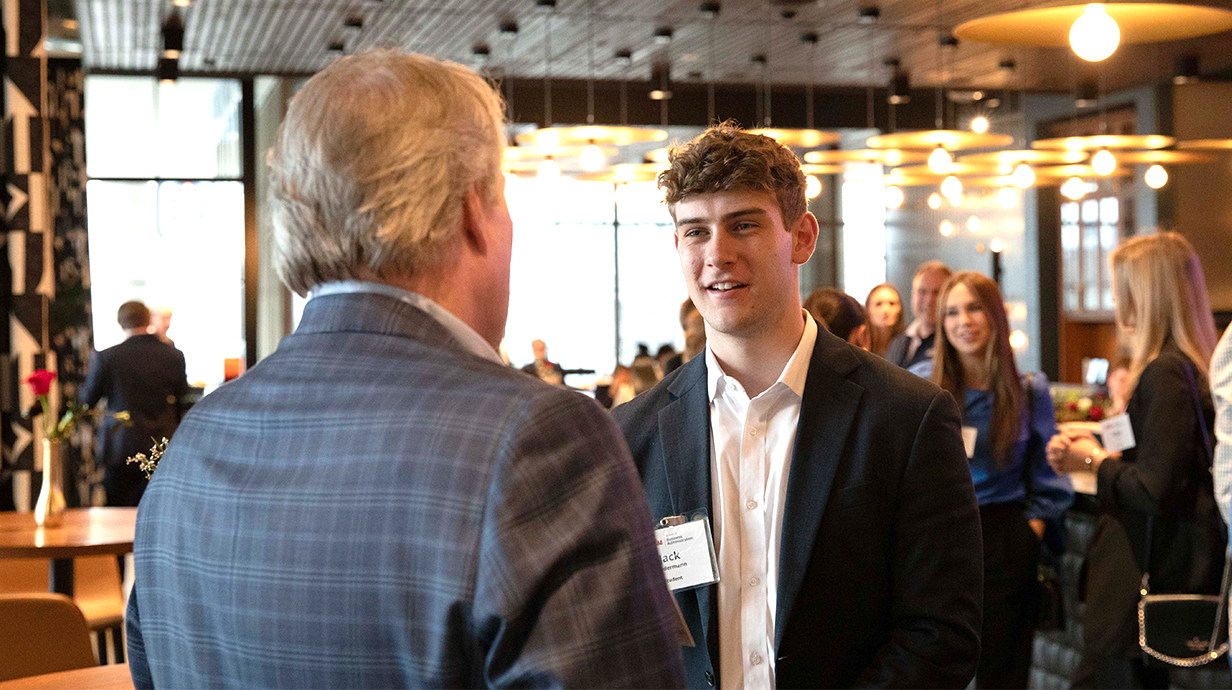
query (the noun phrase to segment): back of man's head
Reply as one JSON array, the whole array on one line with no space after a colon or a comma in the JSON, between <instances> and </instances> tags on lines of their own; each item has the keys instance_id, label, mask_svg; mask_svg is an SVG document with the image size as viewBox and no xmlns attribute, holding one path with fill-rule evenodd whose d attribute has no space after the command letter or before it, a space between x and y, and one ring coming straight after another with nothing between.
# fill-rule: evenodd
<instances>
[{"instance_id":1,"label":"back of man's head","mask_svg":"<svg viewBox=\"0 0 1232 690\"><path fill-rule=\"evenodd\" d=\"M366 270L380 276L408 277L446 264L457 251L466 192L474 186L488 198L497 193L504 147L503 108L498 94L477 74L456 64L394 50L380 50L343 58L312 77L290 102L272 162L270 197L273 209L276 269L287 286L302 296L319 283L359 278Z\"/></svg>"},{"instance_id":2,"label":"back of man's head","mask_svg":"<svg viewBox=\"0 0 1232 690\"><path fill-rule=\"evenodd\" d=\"M150 324L150 312L144 303L134 300L123 303L119 308L117 312L117 320L122 329L127 330L140 329L147 328Z\"/></svg>"},{"instance_id":3,"label":"back of man's head","mask_svg":"<svg viewBox=\"0 0 1232 690\"><path fill-rule=\"evenodd\" d=\"M674 218L676 204L686 197L723 191L742 190L774 193L778 201L784 226L790 228L807 210L804 175L798 158L788 149L769 137L745 131L729 122L712 126L698 137L685 144L671 147L669 156L670 168L658 174L658 186L665 190L665 200Z\"/></svg>"}]
</instances>

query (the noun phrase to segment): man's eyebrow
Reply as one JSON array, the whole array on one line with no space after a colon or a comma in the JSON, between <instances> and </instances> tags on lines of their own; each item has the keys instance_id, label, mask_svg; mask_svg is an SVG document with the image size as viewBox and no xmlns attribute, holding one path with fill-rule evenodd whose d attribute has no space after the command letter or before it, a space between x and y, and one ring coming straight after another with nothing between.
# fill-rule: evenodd
<instances>
[{"instance_id":1,"label":"man's eyebrow","mask_svg":"<svg viewBox=\"0 0 1232 690\"><path fill-rule=\"evenodd\" d=\"M764 209L758 208L750 208L734 211L726 214L721 217L721 221L729 221L736 218L754 215L770 215ZM681 226L695 224L705 224L708 219L700 217L695 218L687 218L677 220L677 226Z\"/></svg>"}]
</instances>

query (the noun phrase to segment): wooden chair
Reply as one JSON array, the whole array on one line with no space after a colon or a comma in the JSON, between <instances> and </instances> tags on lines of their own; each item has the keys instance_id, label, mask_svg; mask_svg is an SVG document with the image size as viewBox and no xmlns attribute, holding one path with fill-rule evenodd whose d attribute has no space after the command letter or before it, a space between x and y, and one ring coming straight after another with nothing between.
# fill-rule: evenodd
<instances>
[{"instance_id":1,"label":"wooden chair","mask_svg":"<svg viewBox=\"0 0 1232 690\"><path fill-rule=\"evenodd\" d=\"M89 631L81 611L71 599L61 594L44 593L0 594L0 681L68 670L90 667L96 664L91 648Z\"/></svg>"},{"instance_id":2,"label":"wooden chair","mask_svg":"<svg viewBox=\"0 0 1232 690\"><path fill-rule=\"evenodd\" d=\"M84 615L87 626L94 634L93 644L97 646L97 656L100 661L108 660L107 641L110 637L114 663L122 663L124 659L123 620L125 603L123 596L118 562L115 556L104 555L74 558L74 601ZM0 594L47 592L49 564L46 559L6 559L0 569Z\"/></svg>"}]
</instances>

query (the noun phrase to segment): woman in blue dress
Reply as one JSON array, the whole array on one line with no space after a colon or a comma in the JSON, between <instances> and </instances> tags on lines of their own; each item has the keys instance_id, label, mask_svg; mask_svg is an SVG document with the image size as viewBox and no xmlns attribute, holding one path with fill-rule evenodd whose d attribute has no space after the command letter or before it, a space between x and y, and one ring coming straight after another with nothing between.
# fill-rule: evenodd
<instances>
[{"instance_id":1,"label":"woman in blue dress","mask_svg":"<svg viewBox=\"0 0 1232 690\"><path fill-rule=\"evenodd\" d=\"M976 688L1027 688L1037 604L1037 562L1046 521L1060 516L1073 502L1073 488L1067 476L1058 476L1045 460L1045 444L1056 433L1055 416L1047 380L1042 374L1020 377L1009 340L1009 328L1002 295L994 281L976 272L958 272L945 284L938 300L938 337L933 360L932 380L952 394L962 407L964 439L982 522L985 569L982 650L976 674Z\"/></svg>"}]
</instances>

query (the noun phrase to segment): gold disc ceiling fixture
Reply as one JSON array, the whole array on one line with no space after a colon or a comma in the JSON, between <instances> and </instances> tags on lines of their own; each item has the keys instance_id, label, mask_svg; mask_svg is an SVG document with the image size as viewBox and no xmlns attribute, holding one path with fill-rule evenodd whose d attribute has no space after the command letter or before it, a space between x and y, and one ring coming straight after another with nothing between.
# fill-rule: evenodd
<instances>
[{"instance_id":1,"label":"gold disc ceiling fixture","mask_svg":"<svg viewBox=\"0 0 1232 690\"><path fill-rule=\"evenodd\" d=\"M939 147L948 150L960 150L982 148L997 148L1012 145L1015 138L1009 135L989 133L980 134L958 130L925 130L927 131L906 132L878 135L868 139L866 145L873 149L930 149Z\"/></svg>"},{"instance_id":2,"label":"gold disc ceiling fixture","mask_svg":"<svg viewBox=\"0 0 1232 690\"><path fill-rule=\"evenodd\" d=\"M1149 150L1147 151L1133 151L1120 153L1117 157L1118 162L1130 164L1193 164L1210 162L1216 159L1213 155L1197 153L1186 151L1160 150Z\"/></svg>"},{"instance_id":3,"label":"gold disc ceiling fixture","mask_svg":"<svg viewBox=\"0 0 1232 690\"><path fill-rule=\"evenodd\" d=\"M1173 145L1176 141L1173 137L1158 135L1095 135L1093 136L1078 136L1043 139L1032 142L1032 147L1036 149L1060 149L1074 151L1089 151L1103 149L1162 149Z\"/></svg>"},{"instance_id":4,"label":"gold disc ceiling fixture","mask_svg":"<svg viewBox=\"0 0 1232 690\"><path fill-rule=\"evenodd\" d=\"M546 146L584 146L591 143L621 146L637 143L656 142L666 140L668 136L667 130L625 126L584 125L576 126L544 128L515 136L515 141L521 145Z\"/></svg>"},{"instance_id":5,"label":"gold disc ceiling fixture","mask_svg":"<svg viewBox=\"0 0 1232 690\"><path fill-rule=\"evenodd\" d=\"M877 163L889 166L894 166L911 163L920 163L926 161L929 154L925 151L914 151L895 149L860 149L858 150L831 150L811 151L804 154L804 162L819 164L864 163Z\"/></svg>"},{"instance_id":6,"label":"gold disc ceiling fixture","mask_svg":"<svg viewBox=\"0 0 1232 690\"><path fill-rule=\"evenodd\" d=\"M594 181L620 183L648 182L654 181L659 173L667 167L663 164L657 163L647 163L645 164L618 164L613 166L608 170L578 174L574 178L583 181Z\"/></svg>"},{"instance_id":7,"label":"gold disc ceiling fixture","mask_svg":"<svg viewBox=\"0 0 1232 690\"><path fill-rule=\"evenodd\" d=\"M1211 151L1232 150L1232 139L1201 139L1199 140L1178 141L1176 145L1176 149L1187 150L1206 150Z\"/></svg>"},{"instance_id":8,"label":"gold disc ceiling fixture","mask_svg":"<svg viewBox=\"0 0 1232 690\"><path fill-rule=\"evenodd\" d=\"M1232 30L1232 10L1222 7L1175 3L1126 3L1103 3L1103 11L1118 25L1120 44L1150 43L1188 39ZM999 14L968 21L955 28L954 35L963 40L1000 45L1039 47L1067 47L1071 45L1070 33L1074 24L1088 9L1087 3L1055 7L1024 10Z\"/></svg>"},{"instance_id":9,"label":"gold disc ceiling fixture","mask_svg":"<svg viewBox=\"0 0 1232 690\"><path fill-rule=\"evenodd\" d=\"M1085 151L1075 150L1003 150L990 152L964 155L958 161L959 163L974 164L1011 165L1022 163L1030 163L1043 165L1060 164L1070 164L1082 162L1086 157Z\"/></svg>"},{"instance_id":10,"label":"gold disc ceiling fixture","mask_svg":"<svg viewBox=\"0 0 1232 690\"><path fill-rule=\"evenodd\" d=\"M787 129L762 128L749 130L750 133L763 135L773 139L785 146L801 148L815 148L837 144L842 139L839 133L812 129Z\"/></svg>"}]
</instances>

